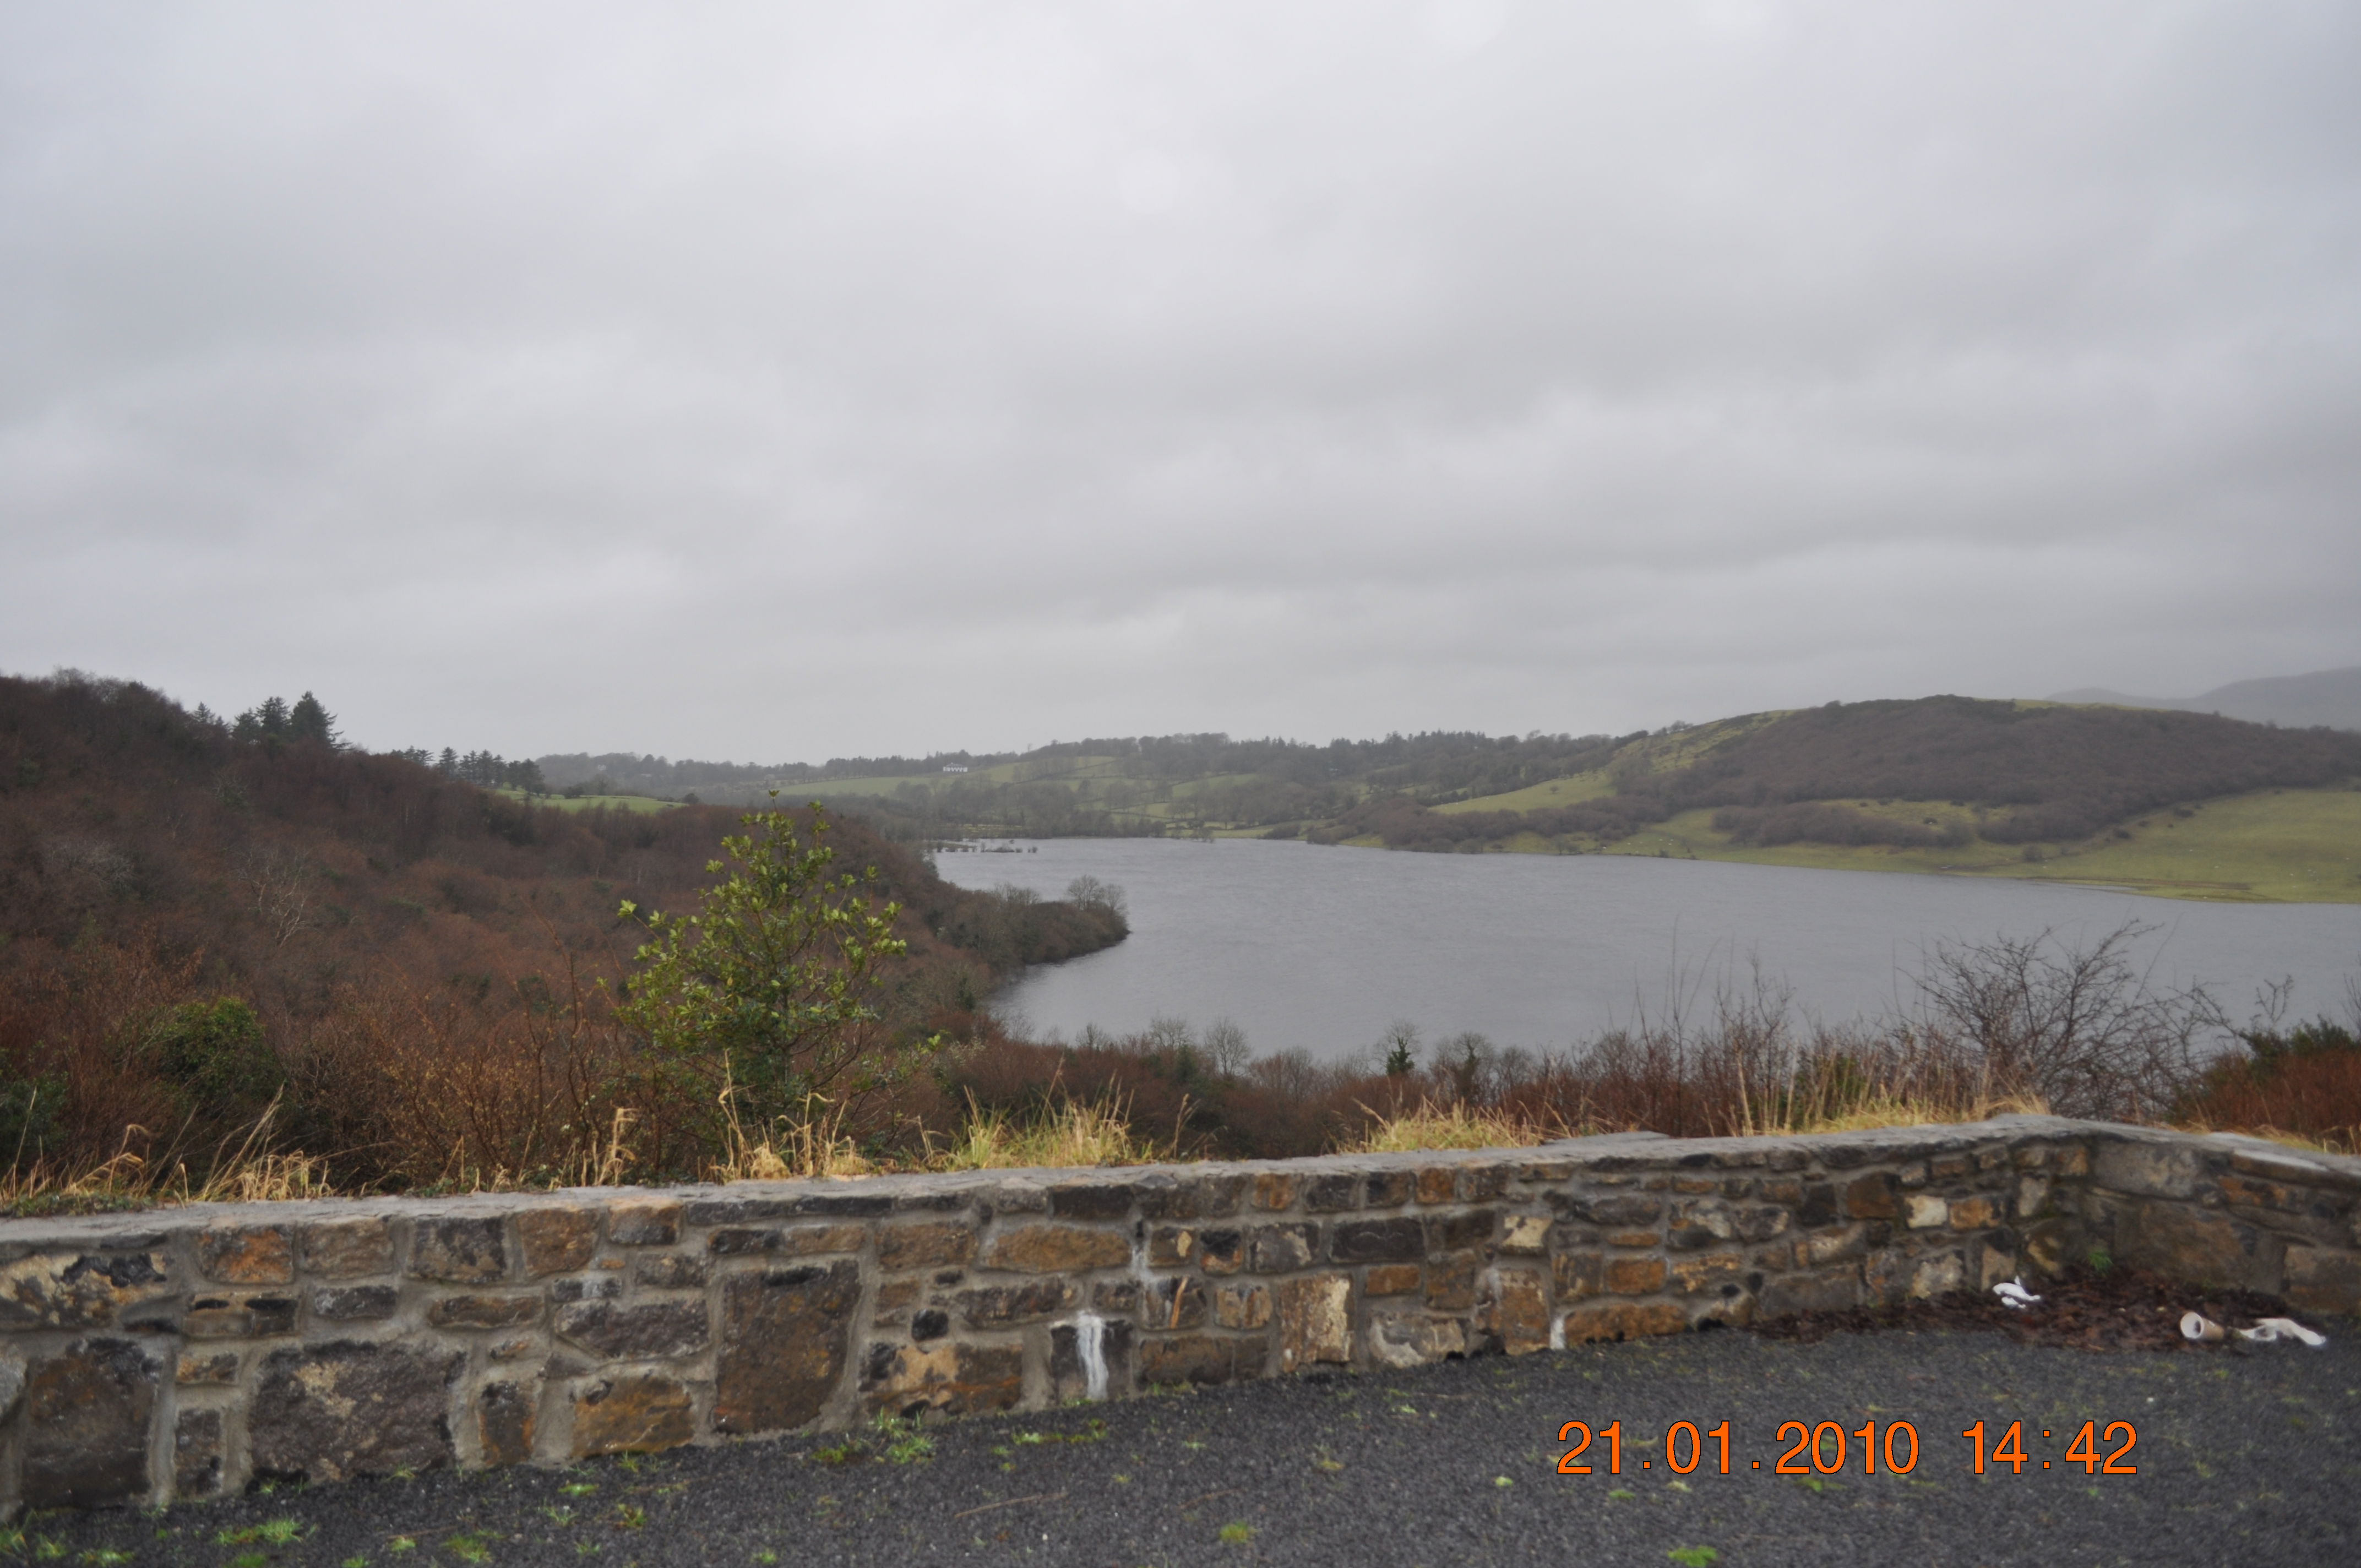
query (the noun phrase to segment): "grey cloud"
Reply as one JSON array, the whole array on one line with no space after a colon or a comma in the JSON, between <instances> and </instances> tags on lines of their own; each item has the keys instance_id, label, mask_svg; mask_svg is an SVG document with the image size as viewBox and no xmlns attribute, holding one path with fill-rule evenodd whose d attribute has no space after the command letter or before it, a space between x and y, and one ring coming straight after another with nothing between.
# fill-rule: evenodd
<instances>
[{"instance_id":1,"label":"grey cloud","mask_svg":"<svg viewBox=\"0 0 2361 1568\"><path fill-rule=\"evenodd\" d=\"M310 685L366 740L793 757L1191 728L1324 736L1422 727L1611 729L1839 696L2110 685L2158 690L2352 661L2361 228L2352 9L2299 3L1882 7L1730 3L1587 10L1464 0L1444 5L701 7L20 9L0 27L0 667L86 664L226 706Z\"/></svg>"}]
</instances>

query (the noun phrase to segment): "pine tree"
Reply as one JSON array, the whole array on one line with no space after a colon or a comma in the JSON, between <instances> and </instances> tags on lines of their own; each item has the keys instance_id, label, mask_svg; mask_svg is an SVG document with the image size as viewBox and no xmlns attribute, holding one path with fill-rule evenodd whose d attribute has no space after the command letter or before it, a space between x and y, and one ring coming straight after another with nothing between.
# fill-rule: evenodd
<instances>
[{"instance_id":1,"label":"pine tree","mask_svg":"<svg viewBox=\"0 0 2361 1568\"><path fill-rule=\"evenodd\" d=\"M286 727L290 738L296 740L313 740L333 749L340 748L342 743L335 727L335 718L311 691L306 690L287 715Z\"/></svg>"}]
</instances>

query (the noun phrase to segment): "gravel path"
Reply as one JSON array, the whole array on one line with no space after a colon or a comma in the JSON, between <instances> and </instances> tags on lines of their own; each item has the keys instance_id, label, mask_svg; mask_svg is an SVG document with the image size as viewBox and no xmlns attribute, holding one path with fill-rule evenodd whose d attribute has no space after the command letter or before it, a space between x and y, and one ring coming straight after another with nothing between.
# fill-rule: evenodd
<instances>
[{"instance_id":1,"label":"gravel path","mask_svg":"<svg viewBox=\"0 0 2361 1568\"><path fill-rule=\"evenodd\" d=\"M1883 1332L1801 1343L1722 1332L1316 1382L1285 1380L931 1429L932 1455L829 1460L826 1439L743 1444L578 1465L360 1483L139 1514L32 1519L18 1558L172 1564L672 1564L1021 1563L1114 1568L1181 1563L1395 1564L2332 1564L2361 1562L2361 1337L2334 1321L2330 1346L2103 1354L2017 1344L1993 1332ZM1920 1453L1909 1475L1862 1475L1857 1437L1839 1475L1777 1475L1782 1421L1916 1425ZM2082 1421L2134 1425L2136 1475L2091 1475L2063 1454ZM1715 1451L1686 1477L1667 1471L1663 1439L1669 1423L1730 1424L1731 1475L1719 1475ZM1606 1475L1604 1438L1588 1451L1598 1474L1558 1475L1560 1426L1622 1422L1622 1473ZM2020 1420L2027 1464L1973 1473L1964 1429L1980 1420L1993 1442Z\"/></svg>"}]
</instances>

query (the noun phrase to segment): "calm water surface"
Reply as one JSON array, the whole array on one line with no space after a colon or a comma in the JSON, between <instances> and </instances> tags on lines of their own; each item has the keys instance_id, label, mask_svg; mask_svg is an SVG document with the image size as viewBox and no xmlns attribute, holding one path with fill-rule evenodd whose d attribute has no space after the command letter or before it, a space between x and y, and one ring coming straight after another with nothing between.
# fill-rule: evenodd
<instances>
[{"instance_id":1,"label":"calm water surface","mask_svg":"<svg viewBox=\"0 0 2361 1568\"><path fill-rule=\"evenodd\" d=\"M1300 1047L1328 1059L1366 1048L1398 1017L1416 1022L1430 1037L1473 1028L1501 1043L1558 1047L1676 1003L1708 1015L1717 984L1750 985L1752 966L1792 988L1798 1007L1828 1022L1885 1012L1912 999L1912 978L1935 943L2056 932L2067 941L2094 941L2130 918L2157 927L2137 944L2136 958L2163 986L2205 982L2241 1018L2260 983L2293 974L2299 1013L2343 1012L2345 976L2361 971L2361 905L2196 905L2090 889L1932 876L1844 872L1628 857L1419 854L1255 840L1071 839L1021 843L1019 853L942 852L936 861L945 878L970 888L1011 883L1053 897L1084 873L1123 886L1134 933L1118 947L1060 965L1037 967L994 1002L1002 1014L1071 1036L1087 1024L1130 1033L1157 1016L1236 1021L1258 1053Z\"/></svg>"}]
</instances>

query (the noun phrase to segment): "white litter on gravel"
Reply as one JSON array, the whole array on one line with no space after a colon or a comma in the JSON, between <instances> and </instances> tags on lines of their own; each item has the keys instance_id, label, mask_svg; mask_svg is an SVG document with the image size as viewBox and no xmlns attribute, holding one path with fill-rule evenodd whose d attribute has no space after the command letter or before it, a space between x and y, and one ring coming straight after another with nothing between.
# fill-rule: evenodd
<instances>
[{"instance_id":1,"label":"white litter on gravel","mask_svg":"<svg viewBox=\"0 0 2361 1568\"><path fill-rule=\"evenodd\" d=\"M2030 1305L2039 1304L2044 1298L2026 1291L2020 1277L2014 1280L1994 1285L1992 1290L2012 1310L2021 1310Z\"/></svg>"}]
</instances>

